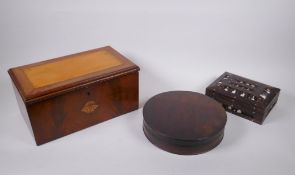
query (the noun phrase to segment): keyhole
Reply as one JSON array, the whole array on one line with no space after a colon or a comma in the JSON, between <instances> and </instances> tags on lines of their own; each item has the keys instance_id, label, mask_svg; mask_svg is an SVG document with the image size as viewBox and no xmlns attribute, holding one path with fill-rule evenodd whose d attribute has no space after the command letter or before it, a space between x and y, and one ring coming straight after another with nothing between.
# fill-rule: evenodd
<instances>
[{"instance_id":1,"label":"keyhole","mask_svg":"<svg viewBox=\"0 0 295 175\"><path fill-rule=\"evenodd\" d=\"M90 92L87 92L87 95L90 96Z\"/></svg>"}]
</instances>

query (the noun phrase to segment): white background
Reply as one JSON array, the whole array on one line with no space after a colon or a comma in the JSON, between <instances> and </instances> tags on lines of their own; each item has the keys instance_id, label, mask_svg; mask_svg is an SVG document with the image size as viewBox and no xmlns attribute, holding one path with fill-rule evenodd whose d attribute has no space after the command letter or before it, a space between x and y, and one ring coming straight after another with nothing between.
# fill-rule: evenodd
<instances>
[{"instance_id":1,"label":"white background","mask_svg":"<svg viewBox=\"0 0 295 175\"><path fill-rule=\"evenodd\" d=\"M78 175L85 174L117 174L136 175L167 174L172 175L221 174L257 175L272 174L295 175L295 117L295 93L294 72L295 60L295 0L197 0L185 1L167 0L163 1L157 0L140 1L106 0L102 1L96 0L0 0L0 110L0 175L21 174L43 174L47 175L64 174ZM110 45L140 66L140 109L135 111L41 146L37 147L31 134L20 114L7 71L9 68L100 47ZM228 113L228 121L225 132L225 138L217 148L205 154L192 156L181 156L165 152L152 145L145 137L142 131L142 106L149 98L158 93L171 90L188 90L204 93L206 86L225 71L230 72L281 88L279 101L262 126Z\"/></svg>"}]
</instances>

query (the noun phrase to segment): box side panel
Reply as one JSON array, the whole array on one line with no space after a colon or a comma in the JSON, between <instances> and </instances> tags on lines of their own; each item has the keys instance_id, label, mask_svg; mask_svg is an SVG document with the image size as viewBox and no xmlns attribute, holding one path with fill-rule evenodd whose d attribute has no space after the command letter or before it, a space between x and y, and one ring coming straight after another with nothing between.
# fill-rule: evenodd
<instances>
[{"instance_id":1,"label":"box side panel","mask_svg":"<svg viewBox=\"0 0 295 175\"><path fill-rule=\"evenodd\" d=\"M244 118L248 120L252 121L259 124L262 124L263 120L263 112L260 111L255 109L255 106L247 103L243 103L243 102L236 99L225 96L222 94L217 93L212 90L207 88L206 91L206 95L214 99L220 103L222 104L226 111Z\"/></svg>"},{"instance_id":2,"label":"box side panel","mask_svg":"<svg viewBox=\"0 0 295 175\"><path fill-rule=\"evenodd\" d=\"M30 132L32 136L34 136L33 133L32 127L30 121L30 119L28 115L26 106L18 90L13 82L12 83L13 87L16 98L20 112Z\"/></svg>"},{"instance_id":3,"label":"box side panel","mask_svg":"<svg viewBox=\"0 0 295 175\"><path fill-rule=\"evenodd\" d=\"M99 123L118 116L131 111L138 109L138 72L134 72L129 74L102 82L92 84L53 98L32 104L28 107L28 111L31 121L37 145L43 144L50 141Z\"/></svg>"},{"instance_id":4,"label":"box side panel","mask_svg":"<svg viewBox=\"0 0 295 175\"><path fill-rule=\"evenodd\" d=\"M264 113L262 120L262 123L276 104L277 103L280 92L280 91L279 89L276 95L269 104L265 110Z\"/></svg>"}]
</instances>

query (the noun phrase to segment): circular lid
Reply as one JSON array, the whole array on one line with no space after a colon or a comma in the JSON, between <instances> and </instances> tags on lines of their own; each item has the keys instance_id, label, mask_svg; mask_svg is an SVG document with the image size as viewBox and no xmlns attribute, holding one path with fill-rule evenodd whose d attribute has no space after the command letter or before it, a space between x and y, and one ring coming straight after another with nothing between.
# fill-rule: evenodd
<instances>
[{"instance_id":1,"label":"circular lid","mask_svg":"<svg viewBox=\"0 0 295 175\"><path fill-rule=\"evenodd\" d=\"M201 140L209 138L217 134L224 129L226 122L226 114L224 109L221 104L214 100L204 95L195 92L185 91L172 91L159 94L151 98L144 106L143 111L143 115L145 124L160 135L173 139L184 140Z\"/></svg>"}]
</instances>

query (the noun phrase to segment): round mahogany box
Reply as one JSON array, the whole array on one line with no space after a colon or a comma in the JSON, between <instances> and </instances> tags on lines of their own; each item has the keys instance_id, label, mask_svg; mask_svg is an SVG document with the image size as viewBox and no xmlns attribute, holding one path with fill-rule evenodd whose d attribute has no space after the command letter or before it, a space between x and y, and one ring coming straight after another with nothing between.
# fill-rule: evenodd
<instances>
[{"instance_id":1,"label":"round mahogany box","mask_svg":"<svg viewBox=\"0 0 295 175\"><path fill-rule=\"evenodd\" d=\"M184 155L199 154L210 150L217 146L222 141L224 133L224 129L227 118L226 113L221 104L207 96L195 92L185 91L172 91L159 94L153 97L144 105L143 112L143 129L146 136L153 144L162 149L169 152Z\"/></svg>"}]
</instances>

